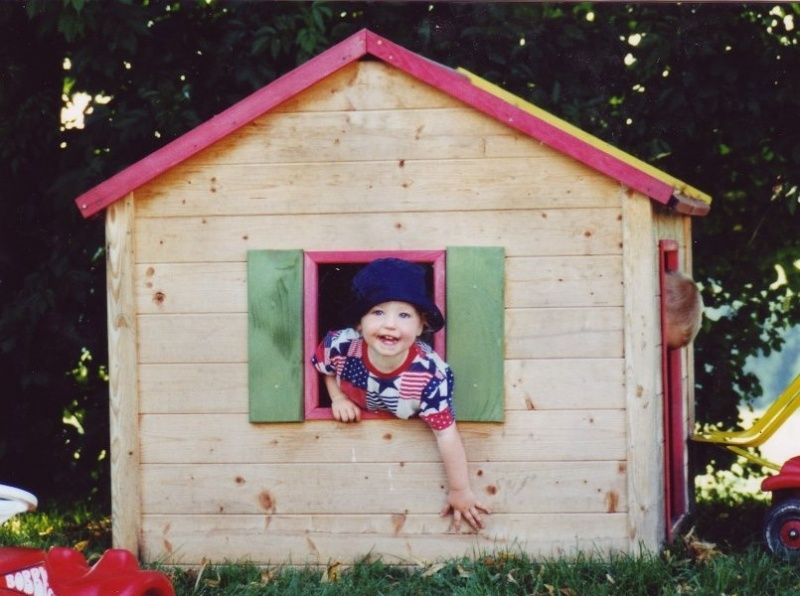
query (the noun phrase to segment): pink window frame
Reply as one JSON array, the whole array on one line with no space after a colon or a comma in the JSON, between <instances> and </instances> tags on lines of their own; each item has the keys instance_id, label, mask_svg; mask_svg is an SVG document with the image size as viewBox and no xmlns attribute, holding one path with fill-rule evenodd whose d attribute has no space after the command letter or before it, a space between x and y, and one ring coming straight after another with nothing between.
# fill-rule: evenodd
<instances>
[{"instance_id":1,"label":"pink window frame","mask_svg":"<svg viewBox=\"0 0 800 596\"><path fill-rule=\"evenodd\" d=\"M675 533L688 512L687 507L687 491L685 465L686 443L684 429L684 413L682 375L682 356L681 349L672 349L667 346L666 337L666 311L665 278L666 272L679 270L679 244L673 240L660 240L659 245L659 277L661 293L660 307L662 340L663 427L664 439L664 492L666 535L669 542L673 540Z\"/></svg>"},{"instance_id":2,"label":"pink window frame","mask_svg":"<svg viewBox=\"0 0 800 596\"><path fill-rule=\"evenodd\" d=\"M418 263L433 265L433 300L445 316L445 268L446 252L442 250L396 250L394 251L308 251L304 253L304 389L305 420L321 420L332 419L331 408L319 406L319 393L320 375L309 362L319 343L318 314L318 265L323 264L348 264L367 263L379 258L395 257ZM445 358L445 332L441 330L434 334L433 348ZM392 418L388 413L374 413L365 411L361 414L363 419Z\"/></svg>"}]
</instances>

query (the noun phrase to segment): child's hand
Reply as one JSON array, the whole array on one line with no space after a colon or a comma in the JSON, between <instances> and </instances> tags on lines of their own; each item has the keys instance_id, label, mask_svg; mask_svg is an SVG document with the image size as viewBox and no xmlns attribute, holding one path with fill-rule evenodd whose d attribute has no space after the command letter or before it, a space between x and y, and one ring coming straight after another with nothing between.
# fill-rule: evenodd
<instances>
[{"instance_id":1,"label":"child's hand","mask_svg":"<svg viewBox=\"0 0 800 596\"><path fill-rule=\"evenodd\" d=\"M484 527L480 512L487 514L491 513L490 509L478 501L470 488L459 490L450 490L448 494L447 504L441 512L441 516L447 516L452 510L453 518L453 527L456 531L460 531L461 521L462 517L476 531Z\"/></svg>"},{"instance_id":2,"label":"child's hand","mask_svg":"<svg viewBox=\"0 0 800 596\"><path fill-rule=\"evenodd\" d=\"M345 397L340 397L342 398L332 400L332 413L335 420L342 422L356 422L360 421L361 409L354 403Z\"/></svg>"}]
</instances>

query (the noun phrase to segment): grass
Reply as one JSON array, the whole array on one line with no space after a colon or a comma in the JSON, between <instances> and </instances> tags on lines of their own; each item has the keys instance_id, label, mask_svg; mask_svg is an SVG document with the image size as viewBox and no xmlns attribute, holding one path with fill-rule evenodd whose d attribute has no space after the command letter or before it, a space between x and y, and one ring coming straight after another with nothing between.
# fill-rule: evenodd
<instances>
[{"instance_id":1,"label":"grass","mask_svg":"<svg viewBox=\"0 0 800 596\"><path fill-rule=\"evenodd\" d=\"M26 546L47 549L53 546L69 546L81 551L87 556L87 560L91 563L105 550L111 546L110 523L108 516L84 507L77 506L68 508L55 508L49 511L38 511L19 515L0 525L0 545L9 545Z\"/></svg>"},{"instance_id":2,"label":"grass","mask_svg":"<svg viewBox=\"0 0 800 596\"><path fill-rule=\"evenodd\" d=\"M289 569L266 573L254 567L226 566L204 569L200 575L181 571L173 577L179 594L371 595L382 594L405 595L514 595L542 594L547 596L685 594L797 594L800 589L800 574L794 566L777 562L762 551L751 550L736 556L718 555L704 562L670 551L661 555L590 557L579 557L568 560L535 561L523 555L506 554L480 557L475 561L452 561L409 570L389 566L379 561L363 561L341 571L333 582L329 572Z\"/></svg>"},{"instance_id":3,"label":"grass","mask_svg":"<svg viewBox=\"0 0 800 596\"><path fill-rule=\"evenodd\" d=\"M247 563L211 565L192 570L161 568L170 576L178 595L380 595L544 595L548 596L689 594L708 595L776 595L800 593L800 566L775 559L760 545L760 529L765 505L752 499L735 504L709 503L697 506L693 529L660 553L643 553L639 555L581 556L569 559L532 559L522 553L508 552L488 553L475 559L452 560L409 568L394 567L368 557L352 565L331 564L328 568L260 568ZM39 512L18 516L0 527L0 544L13 544L47 548L54 545L73 546L83 551L91 564L109 545L109 524L106 518L81 509L49 513Z\"/></svg>"}]
</instances>

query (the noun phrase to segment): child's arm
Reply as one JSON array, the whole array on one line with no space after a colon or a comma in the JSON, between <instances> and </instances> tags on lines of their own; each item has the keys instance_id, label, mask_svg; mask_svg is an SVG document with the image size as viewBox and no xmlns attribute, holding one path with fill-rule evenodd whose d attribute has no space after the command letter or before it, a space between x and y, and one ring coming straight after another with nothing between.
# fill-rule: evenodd
<instances>
[{"instance_id":1,"label":"child's arm","mask_svg":"<svg viewBox=\"0 0 800 596\"><path fill-rule=\"evenodd\" d=\"M335 419L342 422L356 422L360 421L361 410L358 406L346 397L339 387L335 376L325 374L324 378L325 384L332 401L332 414Z\"/></svg>"},{"instance_id":2,"label":"child's arm","mask_svg":"<svg viewBox=\"0 0 800 596\"><path fill-rule=\"evenodd\" d=\"M448 491L447 504L441 512L443 516L452 511L453 515L453 523L455 530L459 530L462 517L476 530L483 528L483 523L480 515L481 511L487 514L492 513L486 506L479 502L471 489L469 481L465 450L455 423L442 430L434 432L445 469L448 483Z\"/></svg>"}]
</instances>

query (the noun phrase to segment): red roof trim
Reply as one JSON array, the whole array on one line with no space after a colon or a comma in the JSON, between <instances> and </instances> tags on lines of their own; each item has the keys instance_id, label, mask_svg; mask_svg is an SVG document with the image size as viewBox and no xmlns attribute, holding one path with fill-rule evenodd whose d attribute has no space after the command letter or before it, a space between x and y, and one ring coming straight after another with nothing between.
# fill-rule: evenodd
<instances>
[{"instance_id":1,"label":"red roof trim","mask_svg":"<svg viewBox=\"0 0 800 596\"><path fill-rule=\"evenodd\" d=\"M350 63L370 54L509 126L514 128L664 204L674 203L674 187L476 86L464 75L441 64L431 61L368 30L364 29L327 50L269 84L207 121L79 196L75 201L84 217L88 217L100 211L126 194L262 115L274 107ZM701 215L702 208L681 199L682 212Z\"/></svg>"},{"instance_id":2,"label":"red roof trim","mask_svg":"<svg viewBox=\"0 0 800 596\"><path fill-rule=\"evenodd\" d=\"M257 118L282 102L290 98L339 69L360 58L366 53L366 31L362 30L248 96L222 112L96 186L74 200L85 218L100 211L126 194Z\"/></svg>"}]
</instances>

